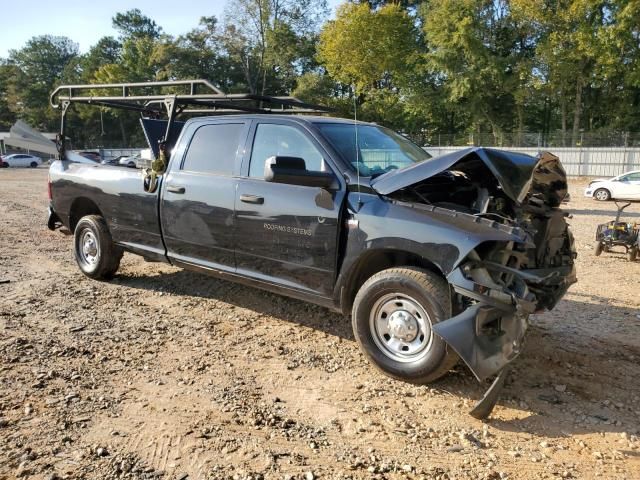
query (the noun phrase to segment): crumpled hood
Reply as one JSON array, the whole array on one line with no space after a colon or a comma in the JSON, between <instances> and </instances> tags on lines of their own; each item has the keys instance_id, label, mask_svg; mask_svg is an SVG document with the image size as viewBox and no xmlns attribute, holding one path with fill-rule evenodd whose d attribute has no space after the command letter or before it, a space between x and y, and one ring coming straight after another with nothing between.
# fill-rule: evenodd
<instances>
[{"instance_id":1,"label":"crumpled hood","mask_svg":"<svg viewBox=\"0 0 640 480\"><path fill-rule=\"evenodd\" d=\"M559 190L553 194L562 199L566 193L566 176L558 158L546 152L534 157L522 153L479 147L471 147L440 156L400 169L392 171L371 180L371 187L380 194L387 195L425 180L444 171L451 169L457 164L474 156L480 159L494 175L505 194L514 201L521 203L531 188L534 177L549 176L554 178L536 179L542 183L546 180L564 183L564 193L562 193L562 186L558 184Z\"/></svg>"}]
</instances>

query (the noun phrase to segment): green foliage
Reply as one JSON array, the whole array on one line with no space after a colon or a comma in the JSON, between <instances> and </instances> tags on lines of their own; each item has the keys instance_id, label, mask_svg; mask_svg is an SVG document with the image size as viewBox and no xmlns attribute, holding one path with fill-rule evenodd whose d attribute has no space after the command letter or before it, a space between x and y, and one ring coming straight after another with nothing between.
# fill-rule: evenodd
<instances>
[{"instance_id":1,"label":"green foliage","mask_svg":"<svg viewBox=\"0 0 640 480\"><path fill-rule=\"evenodd\" d=\"M158 38L163 30L152 19L146 16L145 17L139 9L135 8L123 13L118 13L113 17L112 22L114 27L120 34L122 38L136 38L145 37Z\"/></svg>"},{"instance_id":2,"label":"green foliage","mask_svg":"<svg viewBox=\"0 0 640 480\"><path fill-rule=\"evenodd\" d=\"M48 94L60 83L103 83L195 78L207 78L226 92L249 92L274 95L292 94L309 102L329 105L341 116L353 117L355 108L359 119L385 124L425 142L435 143L441 135L453 135L464 140L490 134L498 145L509 132L517 140L530 130L544 139L560 132L561 144L577 144L583 131L614 133L640 131L640 2L634 0L377 0L347 1L337 9L335 18L327 22L327 0L236 0L228 2L223 20L207 15L191 30L175 37L164 33L160 25L137 9L116 13L112 19L117 35L100 39L85 54L79 54L77 46L68 38L51 36L35 37L0 61L0 129L7 130L18 117L49 132L58 128L59 114L49 107ZM143 145L136 113L105 108L75 106L68 118L68 128L78 147Z\"/></svg>"},{"instance_id":3,"label":"green foliage","mask_svg":"<svg viewBox=\"0 0 640 480\"><path fill-rule=\"evenodd\" d=\"M380 88L392 88L402 83L416 61L417 44L414 20L396 4L389 4L372 11L367 3L357 4L346 3L339 7L336 19L327 23L322 30L318 47L318 58L332 76L341 83L354 84L357 94Z\"/></svg>"},{"instance_id":4,"label":"green foliage","mask_svg":"<svg viewBox=\"0 0 640 480\"><path fill-rule=\"evenodd\" d=\"M77 64L75 60L78 54L78 46L68 38L47 35L31 38L22 49L10 51L8 64L15 67L13 71L15 75L8 79L7 88L10 97L14 98L16 102L9 106L15 115L26 120L38 128L53 129L57 122L57 115L49 106L49 95L51 91L51 86L63 79L75 78Z\"/></svg>"}]
</instances>

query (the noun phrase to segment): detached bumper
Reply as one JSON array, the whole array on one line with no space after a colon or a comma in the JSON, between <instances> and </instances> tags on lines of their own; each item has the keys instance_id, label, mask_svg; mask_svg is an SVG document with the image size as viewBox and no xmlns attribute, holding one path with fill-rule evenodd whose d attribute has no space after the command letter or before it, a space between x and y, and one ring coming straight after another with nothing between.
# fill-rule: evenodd
<instances>
[{"instance_id":1,"label":"detached bumper","mask_svg":"<svg viewBox=\"0 0 640 480\"><path fill-rule=\"evenodd\" d=\"M53 209L51 205L48 207L47 216L47 228L52 231L63 226L62 222Z\"/></svg>"},{"instance_id":2,"label":"detached bumper","mask_svg":"<svg viewBox=\"0 0 640 480\"><path fill-rule=\"evenodd\" d=\"M559 299L566 291L569 285L575 281L575 271L573 265L565 271L541 271L523 270L510 272L518 276L512 291L490 285L484 285L467 277L459 267L448 276L448 281L457 293L476 301L473 305L451 319L434 325L433 330L449 344L462 359L478 379L482 381L498 373L519 355L522 349L527 328L529 315L538 309L539 296L531 292L541 293L548 290ZM488 268L506 268L495 265L483 265Z\"/></svg>"}]
</instances>

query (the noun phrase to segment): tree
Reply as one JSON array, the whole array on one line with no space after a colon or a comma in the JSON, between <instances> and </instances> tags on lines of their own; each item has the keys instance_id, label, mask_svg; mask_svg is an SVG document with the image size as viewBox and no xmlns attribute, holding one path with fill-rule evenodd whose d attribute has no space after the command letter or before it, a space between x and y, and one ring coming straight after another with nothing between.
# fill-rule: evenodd
<instances>
[{"instance_id":1,"label":"tree","mask_svg":"<svg viewBox=\"0 0 640 480\"><path fill-rule=\"evenodd\" d=\"M327 13L326 0L238 0L230 4L227 10L223 35L223 41L227 55L243 70L247 87L251 92L264 94L268 91L272 94L285 93L292 87L296 76L304 73L305 67L312 63L313 53L309 47L320 23Z\"/></svg>"},{"instance_id":2,"label":"tree","mask_svg":"<svg viewBox=\"0 0 640 480\"><path fill-rule=\"evenodd\" d=\"M154 20L142 14L141 10L135 8L123 13L116 13L112 20L113 27L120 33L121 38L135 38L144 37L157 38L162 34L162 29L158 26Z\"/></svg>"},{"instance_id":3,"label":"tree","mask_svg":"<svg viewBox=\"0 0 640 480\"><path fill-rule=\"evenodd\" d=\"M536 57L540 66L540 71L546 72L545 82L548 86L550 94L559 98L563 137L568 128L569 101L573 100L573 113L572 144L577 144L582 122L582 115L584 110L585 90L591 87L597 80L597 65L603 53L603 31L612 19L610 13L615 3L605 0L560 0L553 2L542 0L513 0L513 7L516 16L534 25L539 34L536 44Z\"/></svg>"},{"instance_id":4,"label":"tree","mask_svg":"<svg viewBox=\"0 0 640 480\"><path fill-rule=\"evenodd\" d=\"M318 46L318 58L332 76L341 83L353 84L358 94L379 88L391 88L401 85L413 68L418 59L417 33L415 29L413 19L397 5L389 4L372 11L367 3L357 4L346 3L339 7L335 20L327 23L323 28Z\"/></svg>"},{"instance_id":5,"label":"tree","mask_svg":"<svg viewBox=\"0 0 640 480\"><path fill-rule=\"evenodd\" d=\"M448 101L463 108L469 115L475 131L479 132L483 124L487 124L498 143L503 132L513 129L516 124L520 130L524 125L524 109L528 96L526 92L531 80L531 69L528 61L533 55L533 50L526 31L520 27L511 15L509 4L506 0L433 0L423 5L421 12L424 22L424 31L429 51L427 56L432 73L440 77L443 91Z\"/></svg>"},{"instance_id":6,"label":"tree","mask_svg":"<svg viewBox=\"0 0 640 480\"><path fill-rule=\"evenodd\" d=\"M105 65L118 62L121 53L122 43L112 37L108 36L102 38L94 45L90 49L88 53L83 56L80 62L83 81L88 82L92 80L97 70Z\"/></svg>"},{"instance_id":7,"label":"tree","mask_svg":"<svg viewBox=\"0 0 640 480\"><path fill-rule=\"evenodd\" d=\"M16 77L18 73L16 67L0 60L0 131L6 131L14 124L17 118L16 113L11 107L17 103L15 95L11 92L10 85L12 79Z\"/></svg>"},{"instance_id":8,"label":"tree","mask_svg":"<svg viewBox=\"0 0 640 480\"><path fill-rule=\"evenodd\" d=\"M49 96L55 85L60 83L67 79L75 78L77 71L78 46L68 38L48 35L31 38L21 50L10 50L8 63L14 66L15 76L8 81L8 88L12 96L16 99L11 108L17 116L22 118L37 128L49 130L57 127L58 115L49 107Z\"/></svg>"}]
</instances>

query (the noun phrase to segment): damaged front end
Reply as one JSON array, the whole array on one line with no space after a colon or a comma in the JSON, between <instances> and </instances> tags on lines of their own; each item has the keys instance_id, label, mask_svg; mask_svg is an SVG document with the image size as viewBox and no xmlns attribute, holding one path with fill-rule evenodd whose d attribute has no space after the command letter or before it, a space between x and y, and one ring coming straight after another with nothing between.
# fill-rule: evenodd
<instances>
[{"instance_id":1,"label":"damaged front end","mask_svg":"<svg viewBox=\"0 0 640 480\"><path fill-rule=\"evenodd\" d=\"M498 374L494 384L481 403L472 414L479 417L487 416L496 400L496 392L504 379L506 365L516 358L522 349L530 314L552 309L576 279L574 261L576 254L573 238L565 220L567 216L559 207L567 192L566 175L558 158L549 153L542 153L537 157L489 149L475 148L440 157L414 166L413 180L419 172L422 180L411 183L411 176L401 177L402 173L381 177L374 188L389 198L427 208L447 208L472 221L490 220L517 230L522 241L486 242L479 244L457 263L447 276L453 292L454 317L433 326L435 330L457 353L480 381Z\"/></svg>"}]
</instances>

